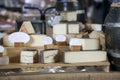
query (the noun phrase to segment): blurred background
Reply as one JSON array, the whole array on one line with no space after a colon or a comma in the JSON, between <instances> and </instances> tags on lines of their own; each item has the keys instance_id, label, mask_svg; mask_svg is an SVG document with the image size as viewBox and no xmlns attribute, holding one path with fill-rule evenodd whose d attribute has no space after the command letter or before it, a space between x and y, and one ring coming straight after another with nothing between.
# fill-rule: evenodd
<instances>
[{"instance_id":1,"label":"blurred background","mask_svg":"<svg viewBox=\"0 0 120 80\"><path fill-rule=\"evenodd\" d=\"M4 28L11 29L12 29L11 26L18 27L20 26L20 22L26 20L33 20L39 22L37 23L42 23L41 20L46 22L47 24L47 26L53 26L52 24L54 23L55 18L59 19L60 12L65 11L77 11L78 16L77 17L77 21L81 22L85 24L86 23L94 23L103 24L106 16L108 14L110 7L111 1L109 0L0 0L0 30L1 32L4 31ZM27 6L28 7L32 7L32 9L28 8L24 8ZM55 23L57 23L60 21L56 21ZM16 24L17 21L17 26ZM42 15L42 19L41 17ZM49 8L51 9L48 9ZM6 25L3 25L4 24ZM9 27L11 28L8 28Z\"/></svg>"}]
</instances>

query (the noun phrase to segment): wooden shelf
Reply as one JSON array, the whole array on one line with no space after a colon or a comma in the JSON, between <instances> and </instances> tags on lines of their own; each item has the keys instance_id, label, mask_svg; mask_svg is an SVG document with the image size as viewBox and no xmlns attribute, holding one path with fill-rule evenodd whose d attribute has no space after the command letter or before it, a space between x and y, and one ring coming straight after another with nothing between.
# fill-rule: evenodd
<instances>
[{"instance_id":1,"label":"wooden shelf","mask_svg":"<svg viewBox=\"0 0 120 80\"><path fill-rule=\"evenodd\" d=\"M19 68L28 68L33 67L34 68L41 67L54 66L64 66L62 67L69 66L67 67L74 66L99 66L108 67L110 65L109 62L89 62L85 63L79 63L69 64L59 63L45 64L38 63L34 64L27 64L13 63L8 64L10 65L0 66L0 69L6 69Z\"/></svg>"}]
</instances>

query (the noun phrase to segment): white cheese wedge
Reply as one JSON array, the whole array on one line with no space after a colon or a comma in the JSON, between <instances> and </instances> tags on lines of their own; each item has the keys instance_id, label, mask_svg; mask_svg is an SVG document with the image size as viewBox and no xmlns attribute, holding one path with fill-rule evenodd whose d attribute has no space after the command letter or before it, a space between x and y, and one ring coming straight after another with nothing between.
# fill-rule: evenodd
<instances>
[{"instance_id":1,"label":"white cheese wedge","mask_svg":"<svg viewBox=\"0 0 120 80\"><path fill-rule=\"evenodd\" d=\"M44 40L43 39L48 36L44 35L37 34L35 35L30 35L30 40L28 44L26 45L29 47L39 47L44 46Z\"/></svg>"},{"instance_id":2,"label":"white cheese wedge","mask_svg":"<svg viewBox=\"0 0 120 80\"><path fill-rule=\"evenodd\" d=\"M9 63L9 57L7 56L2 56L4 57L0 57L0 65L8 65Z\"/></svg>"},{"instance_id":3,"label":"white cheese wedge","mask_svg":"<svg viewBox=\"0 0 120 80\"><path fill-rule=\"evenodd\" d=\"M79 34L80 25L78 24L68 24L68 34Z\"/></svg>"},{"instance_id":4,"label":"white cheese wedge","mask_svg":"<svg viewBox=\"0 0 120 80\"><path fill-rule=\"evenodd\" d=\"M7 35L3 37L3 46L8 47L14 47L14 43L10 43L8 39L8 35Z\"/></svg>"},{"instance_id":5,"label":"white cheese wedge","mask_svg":"<svg viewBox=\"0 0 120 80\"><path fill-rule=\"evenodd\" d=\"M100 48L100 43L99 39L83 39L82 42L82 50L99 50Z\"/></svg>"},{"instance_id":6,"label":"white cheese wedge","mask_svg":"<svg viewBox=\"0 0 120 80\"><path fill-rule=\"evenodd\" d=\"M41 54L40 58L41 56L41 63L52 63L56 62L56 59L55 59L58 53L58 50L44 50L43 52L42 50L40 56Z\"/></svg>"},{"instance_id":7,"label":"white cheese wedge","mask_svg":"<svg viewBox=\"0 0 120 80\"><path fill-rule=\"evenodd\" d=\"M77 12L75 11L71 11L73 12L67 12L67 21L77 21Z\"/></svg>"},{"instance_id":8,"label":"white cheese wedge","mask_svg":"<svg viewBox=\"0 0 120 80\"><path fill-rule=\"evenodd\" d=\"M64 52L64 62L67 63L75 63L88 62L95 62L106 61L107 59L107 53L104 51L67 51L69 52Z\"/></svg>"},{"instance_id":9,"label":"white cheese wedge","mask_svg":"<svg viewBox=\"0 0 120 80\"><path fill-rule=\"evenodd\" d=\"M57 24L53 26L53 34L67 34L67 24L60 23L62 24Z\"/></svg>"},{"instance_id":10,"label":"white cheese wedge","mask_svg":"<svg viewBox=\"0 0 120 80\"><path fill-rule=\"evenodd\" d=\"M21 51L20 56L20 62L23 63L28 64L32 64L38 61L36 60L39 58L36 57L37 53L37 51L29 51L25 50L27 51ZM35 60L35 58L36 58L36 59Z\"/></svg>"},{"instance_id":11,"label":"white cheese wedge","mask_svg":"<svg viewBox=\"0 0 120 80\"><path fill-rule=\"evenodd\" d=\"M28 34L32 34L36 32L35 31L30 21L24 21L19 31L20 32L24 32Z\"/></svg>"}]
</instances>

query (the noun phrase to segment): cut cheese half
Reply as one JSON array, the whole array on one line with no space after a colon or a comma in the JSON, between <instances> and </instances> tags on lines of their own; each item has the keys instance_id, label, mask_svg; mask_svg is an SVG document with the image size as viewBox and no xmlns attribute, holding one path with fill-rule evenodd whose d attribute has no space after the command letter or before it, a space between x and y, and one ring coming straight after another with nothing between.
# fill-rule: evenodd
<instances>
[{"instance_id":1,"label":"cut cheese half","mask_svg":"<svg viewBox=\"0 0 120 80\"><path fill-rule=\"evenodd\" d=\"M58 50L43 50L45 51L41 51L41 57L40 55L41 59L41 63L52 63L56 62L56 59L55 59L58 53Z\"/></svg>"},{"instance_id":2,"label":"cut cheese half","mask_svg":"<svg viewBox=\"0 0 120 80\"><path fill-rule=\"evenodd\" d=\"M31 51L33 50L24 50L26 51L21 51L20 57L20 61L21 63L30 64L36 63L38 60L37 61L38 57L37 59L38 54L37 56L37 51L35 50Z\"/></svg>"},{"instance_id":3,"label":"cut cheese half","mask_svg":"<svg viewBox=\"0 0 120 80\"><path fill-rule=\"evenodd\" d=\"M64 52L64 62L67 63L75 63L88 62L95 62L106 61L107 59L107 53L104 51L67 51L69 52Z\"/></svg>"}]
</instances>

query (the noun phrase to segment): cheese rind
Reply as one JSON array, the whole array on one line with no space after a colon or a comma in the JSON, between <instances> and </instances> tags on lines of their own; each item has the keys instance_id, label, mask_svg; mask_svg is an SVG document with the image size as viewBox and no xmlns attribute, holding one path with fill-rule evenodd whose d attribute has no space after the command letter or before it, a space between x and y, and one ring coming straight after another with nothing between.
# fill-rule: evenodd
<instances>
[{"instance_id":1,"label":"cheese rind","mask_svg":"<svg viewBox=\"0 0 120 80\"><path fill-rule=\"evenodd\" d=\"M26 63L32 64L37 62L38 60L37 59L39 58L36 57L37 53L36 49L35 51L29 51L25 50L27 51L21 51L20 57L20 61L21 63L25 63L28 64Z\"/></svg>"},{"instance_id":2,"label":"cheese rind","mask_svg":"<svg viewBox=\"0 0 120 80\"><path fill-rule=\"evenodd\" d=\"M8 47L14 47L14 43L10 43L8 39L8 35L7 35L3 37L3 46Z\"/></svg>"},{"instance_id":3,"label":"cheese rind","mask_svg":"<svg viewBox=\"0 0 120 80\"><path fill-rule=\"evenodd\" d=\"M56 62L55 57L57 56L58 52L58 50L43 50L45 51L41 51L40 58L41 56L41 63L52 63Z\"/></svg>"},{"instance_id":4,"label":"cheese rind","mask_svg":"<svg viewBox=\"0 0 120 80\"><path fill-rule=\"evenodd\" d=\"M2 56L4 57L0 57L0 65L8 65L9 63L9 57L7 56Z\"/></svg>"},{"instance_id":5,"label":"cheese rind","mask_svg":"<svg viewBox=\"0 0 120 80\"><path fill-rule=\"evenodd\" d=\"M88 62L95 62L106 61L107 59L107 53L104 51L66 51L68 52L64 52L64 63L75 63Z\"/></svg>"}]
</instances>

